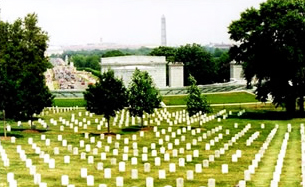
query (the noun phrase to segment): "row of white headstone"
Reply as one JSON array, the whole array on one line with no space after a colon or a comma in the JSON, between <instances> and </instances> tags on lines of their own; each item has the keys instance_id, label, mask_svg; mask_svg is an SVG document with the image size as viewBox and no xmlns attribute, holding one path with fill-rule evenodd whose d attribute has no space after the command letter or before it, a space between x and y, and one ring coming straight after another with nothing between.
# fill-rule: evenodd
<instances>
[{"instance_id":1,"label":"row of white headstone","mask_svg":"<svg viewBox=\"0 0 305 187\"><path fill-rule=\"evenodd\" d=\"M223 120L227 117L225 109L218 112L217 114L209 116L206 116L206 114L201 114L200 112L192 117L189 117L187 113L186 114L184 109L183 112L178 113L178 112L170 114L170 113L166 111L166 108L163 108L159 114L157 109L156 111L156 115L155 113L151 115L151 116L156 118L150 120L150 124L154 123L155 121L156 125L160 125L162 121L166 121L170 126L174 124L182 123L186 122L188 126L189 125L195 122L200 121L200 125L209 121L216 118L217 117L223 115ZM63 125L70 126L68 127L73 128L73 124L78 126L79 127L83 127L83 129L87 129L87 126L91 124L91 120L86 120L86 118L83 118L83 121L79 121L75 118L75 114L71 114L71 122L67 120L63 119L59 119L59 121L63 123L61 124ZM100 122L96 117L95 121L98 125L97 126L97 130L101 130L101 128L104 124L106 128L108 125L104 117ZM124 122L124 116L125 110L122 110L119 125L120 128ZM126 115L125 126L129 126L129 113L127 110ZM119 114L117 114L113 121L113 126L116 126L118 119ZM54 119L50 119L50 123L56 126L58 123ZM88 116L93 117L94 114L87 111L86 110L85 115ZM132 125L135 125L135 117L132 117ZM175 120L173 121L170 120L171 116L175 116ZM78 116L82 117L82 112L78 112ZM144 125L148 125L148 121L144 120ZM78 132L78 128L74 128L74 132ZM62 125L61 127L60 126L62 132L64 128ZM41 124L45 127L46 125L45 123ZM179 117L177 116L182 115ZM146 118L148 118L147 115ZM137 119L140 120L140 118Z\"/></svg>"},{"instance_id":2,"label":"row of white headstone","mask_svg":"<svg viewBox=\"0 0 305 187\"><path fill-rule=\"evenodd\" d=\"M42 182L41 174L36 172L36 166L33 164L32 159L27 158L27 156L25 152L26 151L22 149L21 145L17 145L16 148L17 154L18 152L21 160L21 161L25 162L25 167L29 169L30 176L31 175L33 176L33 180L34 184L39 185L39 187L47 187L47 183L46 182ZM52 162L54 165L55 168L55 160L52 161ZM31 145L35 145L34 143ZM45 159L44 161L46 161Z\"/></svg>"},{"instance_id":3,"label":"row of white headstone","mask_svg":"<svg viewBox=\"0 0 305 187\"><path fill-rule=\"evenodd\" d=\"M255 170L258 166L259 163L263 157L266 150L267 150L270 143L276 133L278 129L278 125L276 125L271 131L267 137L263 144L259 150L257 154L255 154L255 158L252 161L251 165L249 165L247 170L244 171L244 179L239 181L238 187L246 187L246 183L247 181L251 181L251 174L255 174ZM260 127L264 128L264 125Z\"/></svg>"},{"instance_id":4,"label":"row of white headstone","mask_svg":"<svg viewBox=\"0 0 305 187\"><path fill-rule=\"evenodd\" d=\"M302 178L302 187L305 187L305 134L304 125L303 122L300 126L301 142L301 162Z\"/></svg>"},{"instance_id":5,"label":"row of white headstone","mask_svg":"<svg viewBox=\"0 0 305 187\"><path fill-rule=\"evenodd\" d=\"M276 162L275 171L273 173L273 179L271 180L270 187L278 187L278 184L280 180L280 176L282 172L282 170L284 159L286 154L287 144L288 146L289 135L292 129L291 124L288 124L287 126L288 132L285 133L284 137L279 154L278 155L277 164Z\"/></svg>"},{"instance_id":6,"label":"row of white headstone","mask_svg":"<svg viewBox=\"0 0 305 187\"><path fill-rule=\"evenodd\" d=\"M70 112L68 111L78 110L79 108L78 106L70 107L62 107L55 106L51 107L48 107L44 108L44 110L38 115L35 114L34 117L40 116L44 116L49 114L51 113L55 114L55 113Z\"/></svg>"},{"instance_id":7,"label":"row of white headstone","mask_svg":"<svg viewBox=\"0 0 305 187\"><path fill-rule=\"evenodd\" d=\"M1 159L3 162L4 167L9 167L10 166L10 162L5 150L1 144L1 140L0 143L0 155Z\"/></svg>"}]
</instances>

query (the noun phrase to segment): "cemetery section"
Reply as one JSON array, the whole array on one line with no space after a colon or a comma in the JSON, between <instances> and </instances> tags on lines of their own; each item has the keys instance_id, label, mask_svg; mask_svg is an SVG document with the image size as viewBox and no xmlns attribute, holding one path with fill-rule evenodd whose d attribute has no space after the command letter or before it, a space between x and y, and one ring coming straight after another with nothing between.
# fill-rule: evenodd
<instances>
[{"instance_id":1,"label":"cemetery section","mask_svg":"<svg viewBox=\"0 0 305 187\"><path fill-rule=\"evenodd\" d=\"M104 118L75 107L65 108L52 108L46 109L39 115L34 123L37 130L22 130L29 127L29 122L19 122L8 127L8 135L15 135L8 139L2 139L0 147L1 158L0 167L0 186L97 186L101 187L142 186L149 187L153 186L194 187L205 186L209 187L220 186L298 186L305 179L300 176L304 174L305 144L304 126L301 119L297 120L292 124L286 121L272 120L253 120L244 118L244 110L229 111L222 109L206 116L199 113L193 117L189 117L185 109L159 109L151 116L143 116L145 128L141 130L137 125L140 119L131 116L127 110L122 111L112 120L110 130L116 134L105 135L107 124Z\"/></svg>"}]
</instances>

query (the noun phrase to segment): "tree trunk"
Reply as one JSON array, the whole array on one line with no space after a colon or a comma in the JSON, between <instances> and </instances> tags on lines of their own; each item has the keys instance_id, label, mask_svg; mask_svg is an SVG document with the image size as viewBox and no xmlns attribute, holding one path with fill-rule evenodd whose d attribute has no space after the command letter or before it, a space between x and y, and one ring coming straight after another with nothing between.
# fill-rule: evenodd
<instances>
[{"instance_id":1,"label":"tree trunk","mask_svg":"<svg viewBox=\"0 0 305 187\"><path fill-rule=\"evenodd\" d=\"M3 110L3 120L4 134L5 138L7 135L6 131L5 118L5 110Z\"/></svg>"},{"instance_id":2,"label":"tree trunk","mask_svg":"<svg viewBox=\"0 0 305 187\"><path fill-rule=\"evenodd\" d=\"M108 127L107 125L108 135L110 132L110 118L107 118L107 119Z\"/></svg>"},{"instance_id":3,"label":"tree trunk","mask_svg":"<svg viewBox=\"0 0 305 187\"><path fill-rule=\"evenodd\" d=\"M304 96L300 96L299 101L299 110L301 114L304 114Z\"/></svg>"},{"instance_id":4,"label":"tree trunk","mask_svg":"<svg viewBox=\"0 0 305 187\"><path fill-rule=\"evenodd\" d=\"M31 115L30 119L31 121L30 128L33 129L34 129L33 122L33 117Z\"/></svg>"},{"instance_id":5,"label":"tree trunk","mask_svg":"<svg viewBox=\"0 0 305 187\"><path fill-rule=\"evenodd\" d=\"M295 113L296 107L296 98L292 97L288 98L286 100L285 106L286 104L286 110L289 115L293 115Z\"/></svg>"},{"instance_id":6,"label":"tree trunk","mask_svg":"<svg viewBox=\"0 0 305 187\"><path fill-rule=\"evenodd\" d=\"M247 80L246 87L246 89L252 89L253 87L252 86L252 82L251 84L252 78L251 80Z\"/></svg>"},{"instance_id":7,"label":"tree trunk","mask_svg":"<svg viewBox=\"0 0 305 187\"><path fill-rule=\"evenodd\" d=\"M150 119L150 114L148 114L148 128L150 128L150 121L151 117Z\"/></svg>"},{"instance_id":8,"label":"tree trunk","mask_svg":"<svg viewBox=\"0 0 305 187\"><path fill-rule=\"evenodd\" d=\"M141 128L143 128L143 114L141 117Z\"/></svg>"}]
</instances>

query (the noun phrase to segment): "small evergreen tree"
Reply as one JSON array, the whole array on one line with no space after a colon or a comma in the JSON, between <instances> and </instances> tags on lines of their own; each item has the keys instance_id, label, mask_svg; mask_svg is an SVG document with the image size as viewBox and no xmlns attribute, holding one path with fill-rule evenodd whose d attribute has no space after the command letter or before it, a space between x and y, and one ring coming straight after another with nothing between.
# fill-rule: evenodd
<instances>
[{"instance_id":1,"label":"small evergreen tree","mask_svg":"<svg viewBox=\"0 0 305 187\"><path fill-rule=\"evenodd\" d=\"M137 68L133 74L132 79L132 80L129 86L129 106L130 106L129 110L131 115L133 116L137 116L141 117L141 126L143 129L143 116L144 112L149 114L153 113L155 108L159 108L161 103L161 96L158 90L156 89L152 79L150 75L145 71L141 71Z\"/></svg>"},{"instance_id":2,"label":"small evergreen tree","mask_svg":"<svg viewBox=\"0 0 305 187\"><path fill-rule=\"evenodd\" d=\"M94 85L90 85L84 94L84 97L86 101L86 109L99 115L103 115L107 119L108 127L108 133L110 133L110 118L115 116L116 112L124 108L127 104L128 99L127 90L124 85L121 79L115 78L114 71L109 69L108 71L99 76L99 81Z\"/></svg>"},{"instance_id":3,"label":"small evergreen tree","mask_svg":"<svg viewBox=\"0 0 305 187\"><path fill-rule=\"evenodd\" d=\"M207 101L206 96L202 97L201 94L201 92L196 84L196 82L195 78L191 75L189 75L188 80L190 85L188 88L187 106L187 110L189 114L189 116L192 116L196 114L200 111L204 112L202 113L207 113L211 112L211 109L209 104Z\"/></svg>"}]
</instances>

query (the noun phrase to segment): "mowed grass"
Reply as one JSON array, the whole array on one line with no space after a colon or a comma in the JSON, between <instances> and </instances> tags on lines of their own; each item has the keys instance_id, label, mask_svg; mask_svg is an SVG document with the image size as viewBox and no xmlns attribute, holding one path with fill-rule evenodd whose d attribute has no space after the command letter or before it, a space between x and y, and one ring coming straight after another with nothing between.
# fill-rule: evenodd
<instances>
[{"instance_id":1,"label":"mowed grass","mask_svg":"<svg viewBox=\"0 0 305 187\"><path fill-rule=\"evenodd\" d=\"M187 127L186 122L170 126L164 119L159 126L154 122L151 126L157 126L160 133L160 138L150 128L144 131L144 137L140 137L140 129L135 126L131 127L125 127L125 121L119 128L120 114L118 116L116 125L111 127L111 131L122 136L119 141L112 135L112 143L107 143L107 138L100 140L100 134L107 131L104 124L101 130L97 130L95 119L101 120L102 116L96 116L90 117L85 115L85 110L76 110L65 112L55 113L51 110L40 118L50 125L49 131L37 133L23 131L17 127L16 122L10 122L14 130L8 135L17 137L16 143L12 144L9 140L1 140L1 144L5 150L10 160L10 167L4 167L3 162L0 162L0 186L8 186L6 175L9 171L14 173L19 186L34 186L33 177L29 173L29 169L25 167L25 162L21 161L15 147L19 144L36 167L37 173L41 174L43 182L47 182L48 186L61 186L61 175L68 175L70 184L78 186L86 186L86 179L80 178L80 168L88 168L88 175L93 175L95 180L95 187L102 183L110 186L115 186L117 176L124 176L124 186L145 186L145 177L154 177L154 186L163 186L167 185L176 186L176 178L184 178L184 186L191 187L207 186L208 179L213 177L216 181L216 186L227 187L237 186L239 180L243 179L245 170L246 170L273 128L278 123L279 127L254 175L251 175L251 181L247 182L247 186L270 186L278 155L289 122L293 126L288 143L287 150L279 186L298 186L301 182L300 124L304 122L304 118L288 118L281 109L274 109L270 104L263 105L236 107L226 107L227 112L232 111L232 115L220 121L216 119L199 126L198 121L191 124L193 130L186 130L186 132L173 138L172 133ZM203 168L202 174L194 172L194 180L187 180L186 175L187 170L195 170L195 164L199 164L226 144L249 123L252 127L241 137L222 155L213 162L209 162L209 168ZM34 143L56 160L56 169L50 169L28 143L28 137L33 137ZM79 125L79 132L75 133L73 129L60 122L59 118L71 121L71 114L75 114L75 118L82 122L84 117L92 123L85 129ZM128 159L125 172L119 172L118 166L124 152L124 146L129 146ZM75 155L65 147L56 139L60 133L70 146L79 148L79 154ZM193 150L199 150L199 158L193 157L192 162L186 162L184 167L178 166L179 158L184 158L188 155L193 155ZM156 143L156 149L161 160L161 166L154 166L155 157L151 156L151 143ZM102 162L105 168L111 168L112 179L104 179L104 170L97 170L97 162ZM171 115L171 121L175 121L173 115L182 114L183 108L169 108L166 113ZM211 150L205 150L205 144L216 138L221 133L223 138L211 146ZM246 146L246 141L254 132L260 132L259 136L250 146ZM87 158L94 155L94 164L88 164L88 160L80 160L80 152L86 152ZM236 153L236 150L242 150L242 157L235 163L231 161L232 154ZM170 161L164 161L164 154L160 153L160 147L165 147L170 156ZM87 152L79 144L80 139L91 146L91 151ZM142 161L143 147L148 147L148 161ZM221 169L222 164L229 164L229 174L222 174ZM139 179L131 179L131 169L138 169ZM105 160L101 160L100 152L105 152L106 145L110 149ZM158 172L162 169L166 170L166 179L158 179ZM101 141L102 147L98 149L98 155L93 154L92 149L96 148L97 141ZM173 144L173 149L178 149L178 157L173 157L173 150L167 148L169 143ZM148 173L144 173L144 163L150 163L152 170ZM176 172L169 173L169 163L176 163ZM51 146L46 146L45 141L40 139L42 134L51 141ZM90 134L90 137L95 137L95 143L90 143L90 139L84 137L85 132ZM70 155L70 164L64 164L64 155ZM138 156L134 156L133 149L134 143L137 143ZM137 157L138 165L131 165L131 157ZM54 147L59 147L60 155L54 155ZM242 109L247 110L242 116L238 116L237 112ZM51 118L59 122L56 126L49 123ZM199 137L210 131L211 135L204 139ZM180 145L174 145L174 139L180 139ZM118 149L119 156L113 155L113 149ZM212 133L214 128L222 126L218 132ZM116 165L111 164L111 158L116 158ZM215 113L224 107L214 107ZM191 150L186 149L186 143L191 144ZM0 121L0 133L3 132L3 125ZM185 153L179 153L179 148L184 148ZM23 128L28 128L27 122L23 122ZM129 138L129 144L124 143L125 138ZM161 137L164 145L158 145ZM158 112L166 114L164 108ZM265 129L261 128L261 123L265 123ZM64 131L60 131L60 125L64 126ZM167 135L171 137L169 141L165 141ZM185 136L185 141L182 141L181 135ZM201 131L194 135L192 131ZM37 125L38 129L42 129L41 125ZM163 128L166 134L161 134ZM136 140L131 139L136 134ZM172 128L172 132L168 132L170 127ZM83 116L78 116L80 111ZM230 134L225 134L228 129ZM198 144L193 144L195 139ZM236 122L238 127L234 128ZM115 147L116 142L119 146Z\"/></svg>"},{"instance_id":2,"label":"mowed grass","mask_svg":"<svg viewBox=\"0 0 305 187\"><path fill-rule=\"evenodd\" d=\"M259 102L255 99L255 95L245 92L241 91L243 92L220 93L210 94L203 94L203 96L206 96L209 103L212 104L217 104L244 103ZM53 106L64 107L71 107L75 106L84 107L86 103L84 99L82 98L55 98L53 104ZM170 106L173 105L186 105L186 103L187 95L175 95L173 96L162 96L162 100L165 104Z\"/></svg>"},{"instance_id":3,"label":"mowed grass","mask_svg":"<svg viewBox=\"0 0 305 187\"><path fill-rule=\"evenodd\" d=\"M206 96L208 103L213 104L219 104L236 103L240 103L259 102L255 99L255 95L251 94L247 92L233 92L229 93L222 93L208 94L204 94L201 96ZM186 103L187 95L176 95L174 96L163 96L163 102L167 105L186 105Z\"/></svg>"},{"instance_id":4,"label":"mowed grass","mask_svg":"<svg viewBox=\"0 0 305 187\"><path fill-rule=\"evenodd\" d=\"M53 101L53 106L62 107L75 107L73 106L84 107L86 103L86 101L82 98L55 98Z\"/></svg>"}]
</instances>

